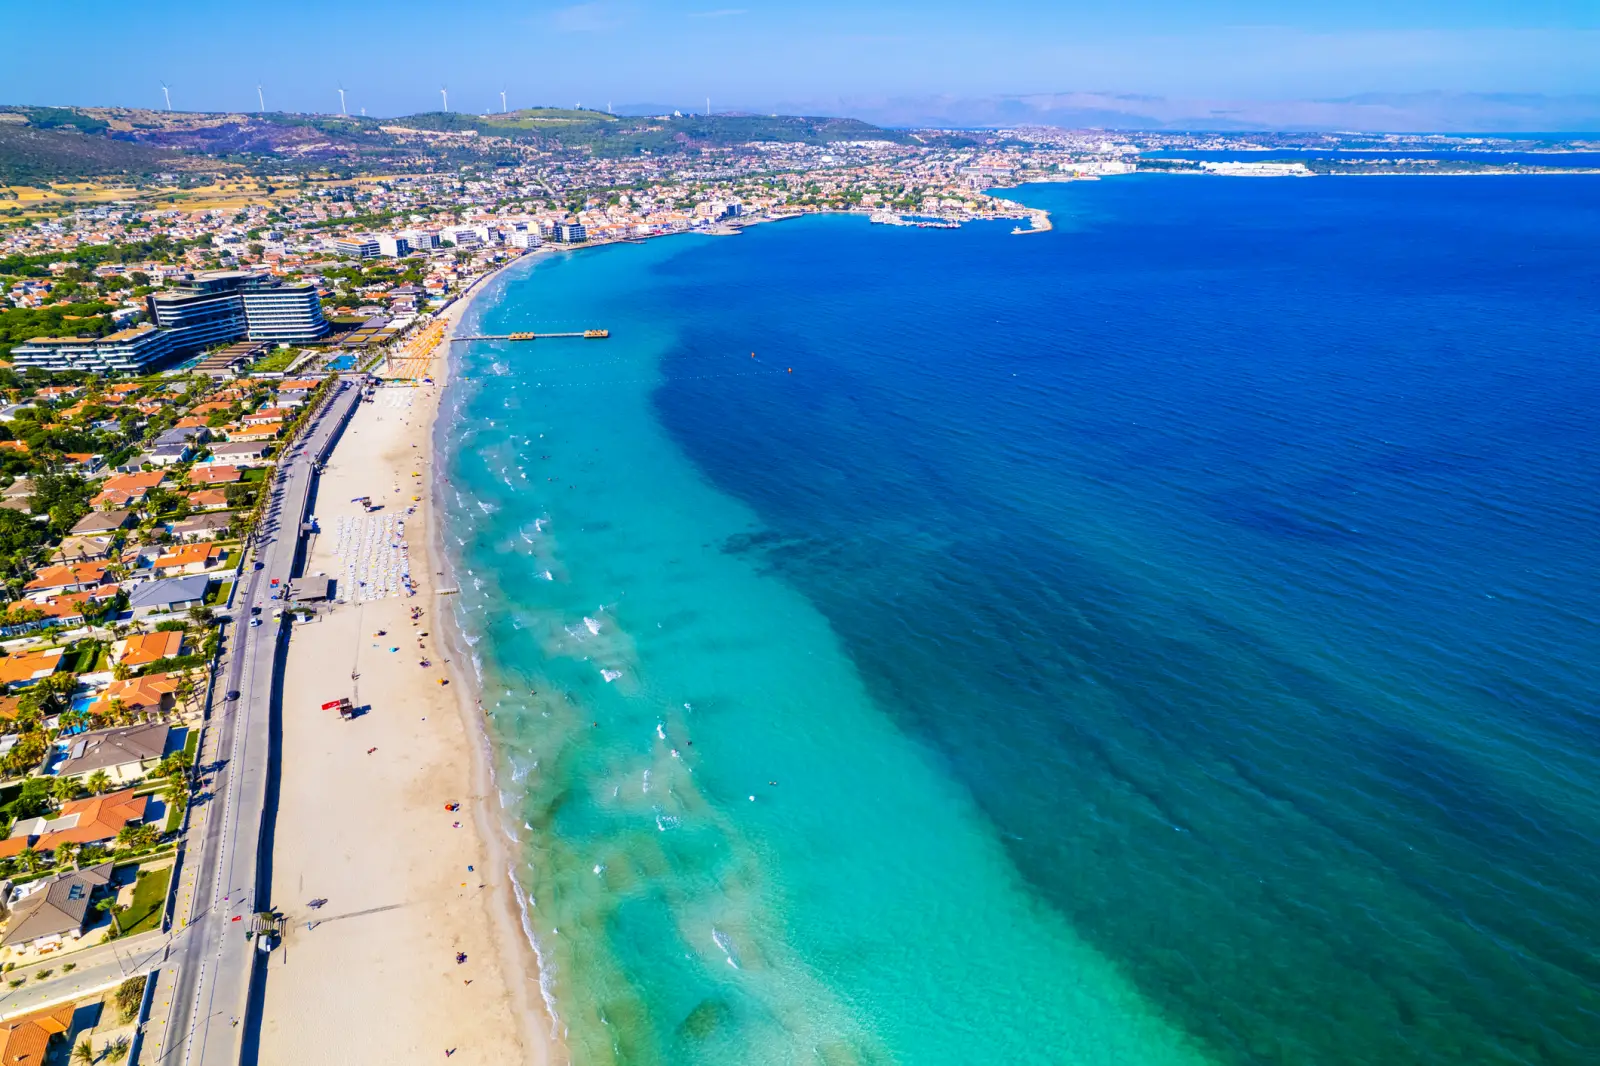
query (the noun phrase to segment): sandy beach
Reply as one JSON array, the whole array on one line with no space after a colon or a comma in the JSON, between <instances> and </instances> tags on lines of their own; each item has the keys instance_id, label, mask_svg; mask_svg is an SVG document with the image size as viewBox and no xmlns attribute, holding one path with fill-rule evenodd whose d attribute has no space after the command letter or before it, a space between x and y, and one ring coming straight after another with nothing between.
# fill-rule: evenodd
<instances>
[{"instance_id":1,"label":"sandy beach","mask_svg":"<svg viewBox=\"0 0 1600 1066\"><path fill-rule=\"evenodd\" d=\"M303 573L333 577L345 599L293 629L283 690L281 786L273 859L273 902L289 916L289 933L268 964L259 1059L266 1064L411 1062L449 1057L456 1062L544 1064L552 1059L548 1019L538 995L536 962L521 929L489 766L489 751L477 714L471 676L451 654L438 590L448 568L438 556L431 526L431 435L449 354L447 342L433 353L433 386L381 388L374 403L360 404L321 478L314 509L318 524ZM401 563L400 543L406 545L416 595L394 587ZM321 705L349 696L359 711L350 721ZM471 297L447 308L447 333L458 325ZM375 510L365 512L359 497L371 497Z\"/></svg>"}]
</instances>

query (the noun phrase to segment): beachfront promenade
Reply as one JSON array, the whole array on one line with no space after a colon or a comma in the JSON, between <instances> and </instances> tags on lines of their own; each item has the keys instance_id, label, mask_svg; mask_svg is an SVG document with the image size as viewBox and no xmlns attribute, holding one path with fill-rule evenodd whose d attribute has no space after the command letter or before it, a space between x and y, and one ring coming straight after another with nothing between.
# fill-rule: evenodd
<instances>
[{"instance_id":1,"label":"beachfront promenade","mask_svg":"<svg viewBox=\"0 0 1600 1066\"><path fill-rule=\"evenodd\" d=\"M216 685L202 766L212 766L211 800L203 808L203 821L191 831L186 860L193 868L192 885L173 920L188 924L174 941L156 991L152 1023L139 1061L190 1066L234 1066L240 1061L250 986L259 954L244 936L252 914L268 904L257 896L262 880L261 854L264 817L272 772L272 706L277 695L280 652L287 626L271 618L273 578L282 590L292 575L317 471L362 394L356 379L340 380L332 397L277 466L270 500L254 545L254 560L262 565L246 572L247 589L234 599L227 678ZM249 628L253 608L261 608L262 627ZM241 693L234 704L224 702L229 691Z\"/></svg>"}]
</instances>

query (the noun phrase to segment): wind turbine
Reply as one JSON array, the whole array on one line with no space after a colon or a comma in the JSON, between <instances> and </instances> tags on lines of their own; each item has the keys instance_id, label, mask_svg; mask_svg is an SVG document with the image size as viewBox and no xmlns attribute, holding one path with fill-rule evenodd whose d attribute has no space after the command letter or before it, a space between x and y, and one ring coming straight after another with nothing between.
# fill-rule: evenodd
<instances>
[{"instance_id":1,"label":"wind turbine","mask_svg":"<svg viewBox=\"0 0 1600 1066\"><path fill-rule=\"evenodd\" d=\"M346 92L342 85L338 88L341 104L341 115L347 115L346 104Z\"/></svg>"},{"instance_id":2,"label":"wind turbine","mask_svg":"<svg viewBox=\"0 0 1600 1066\"><path fill-rule=\"evenodd\" d=\"M506 99L506 91L501 89L500 93L502 100L502 113L508 113L508 109Z\"/></svg>"},{"instance_id":3,"label":"wind turbine","mask_svg":"<svg viewBox=\"0 0 1600 1066\"><path fill-rule=\"evenodd\" d=\"M259 112L264 113L265 108L263 88L259 83L257 87L258 93Z\"/></svg>"},{"instance_id":4,"label":"wind turbine","mask_svg":"<svg viewBox=\"0 0 1600 1066\"><path fill-rule=\"evenodd\" d=\"M449 110L448 105L447 87L441 87L441 94L443 102L443 109L447 114Z\"/></svg>"},{"instance_id":5,"label":"wind turbine","mask_svg":"<svg viewBox=\"0 0 1600 1066\"><path fill-rule=\"evenodd\" d=\"M709 117L711 113L711 108L709 95L706 98L706 116Z\"/></svg>"},{"instance_id":6,"label":"wind turbine","mask_svg":"<svg viewBox=\"0 0 1600 1066\"><path fill-rule=\"evenodd\" d=\"M170 91L168 85L163 82L162 85L162 90L164 95L166 110L171 111Z\"/></svg>"}]
</instances>

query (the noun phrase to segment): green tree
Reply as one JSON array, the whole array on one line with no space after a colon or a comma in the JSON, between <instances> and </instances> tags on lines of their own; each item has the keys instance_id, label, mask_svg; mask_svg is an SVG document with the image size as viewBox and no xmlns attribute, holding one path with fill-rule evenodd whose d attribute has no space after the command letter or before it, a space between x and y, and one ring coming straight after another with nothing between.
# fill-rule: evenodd
<instances>
[{"instance_id":1,"label":"green tree","mask_svg":"<svg viewBox=\"0 0 1600 1066\"><path fill-rule=\"evenodd\" d=\"M73 1050L73 1060L77 1063L87 1066L95 1062L95 1056L91 1039L85 1038Z\"/></svg>"},{"instance_id":2,"label":"green tree","mask_svg":"<svg viewBox=\"0 0 1600 1066\"><path fill-rule=\"evenodd\" d=\"M38 476L34 482L34 493L30 500L32 513L48 515L51 532L59 537L80 519L91 512L90 501L95 493L93 485L85 479L76 475L45 473Z\"/></svg>"},{"instance_id":3,"label":"green tree","mask_svg":"<svg viewBox=\"0 0 1600 1066\"><path fill-rule=\"evenodd\" d=\"M185 750L178 750L162 758L155 775L162 777L183 777L193 764L192 756Z\"/></svg>"},{"instance_id":4,"label":"green tree","mask_svg":"<svg viewBox=\"0 0 1600 1066\"><path fill-rule=\"evenodd\" d=\"M122 933L119 916L120 910L114 897L105 897L95 903L95 910L110 916L116 936L120 937Z\"/></svg>"},{"instance_id":5,"label":"green tree","mask_svg":"<svg viewBox=\"0 0 1600 1066\"><path fill-rule=\"evenodd\" d=\"M35 817L45 813L51 806L50 783L49 778L31 777L24 781L18 794L0 810L12 821Z\"/></svg>"},{"instance_id":6,"label":"green tree","mask_svg":"<svg viewBox=\"0 0 1600 1066\"><path fill-rule=\"evenodd\" d=\"M78 797L82 791L82 786L76 778L59 777L52 780L51 788L52 796L57 802L65 803Z\"/></svg>"},{"instance_id":7,"label":"green tree","mask_svg":"<svg viewBox=\"0 0 1600 1066\"><path fill-rule=\"evenodd\" d=\"M112 786L112 782L108 773L104 769L93 771L88 777L86 783L88 790L92 793L97 795L108 791Z\"/></svg>"},{"instance_id":8,"label":"green tree","mask_svg":"<svg viewBox=\"0 0 1600 1066\"><path fill-rule=\"evenodd\" d=\"M181 813L186 809L189 799L189 786L187 781L180 777L172 777L165 785L162 792L163 799L171 810Z\"/></svg>"},{"instance_id":9,"label":"green tree","mask_svg":"<svg viewBox=\"0 0 1600 1066\"><path fill-rule=\"evenodd\" d=\"M138 826L124 826L117 836L117 843L132 850L139 850L154 845L159 839L159 830L153 825L140 825Z\"/></svg>"}]
</instances>

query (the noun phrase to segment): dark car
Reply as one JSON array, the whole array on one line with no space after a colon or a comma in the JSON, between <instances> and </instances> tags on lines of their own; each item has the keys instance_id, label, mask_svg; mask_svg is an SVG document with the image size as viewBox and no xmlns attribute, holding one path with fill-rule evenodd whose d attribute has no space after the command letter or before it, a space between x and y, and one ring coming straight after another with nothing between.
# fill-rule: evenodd
<instances>
[{"instance_id":1,"label":"dark car","mask_svg":"<svg viewBox=\"0 0 1600 1066\"><path fill-rule=\"evenodd\" d=\"M230 702L238 700L240 693L238 690L229 690L225 696L225 701Z\"/></svg>"}]
</instances>

